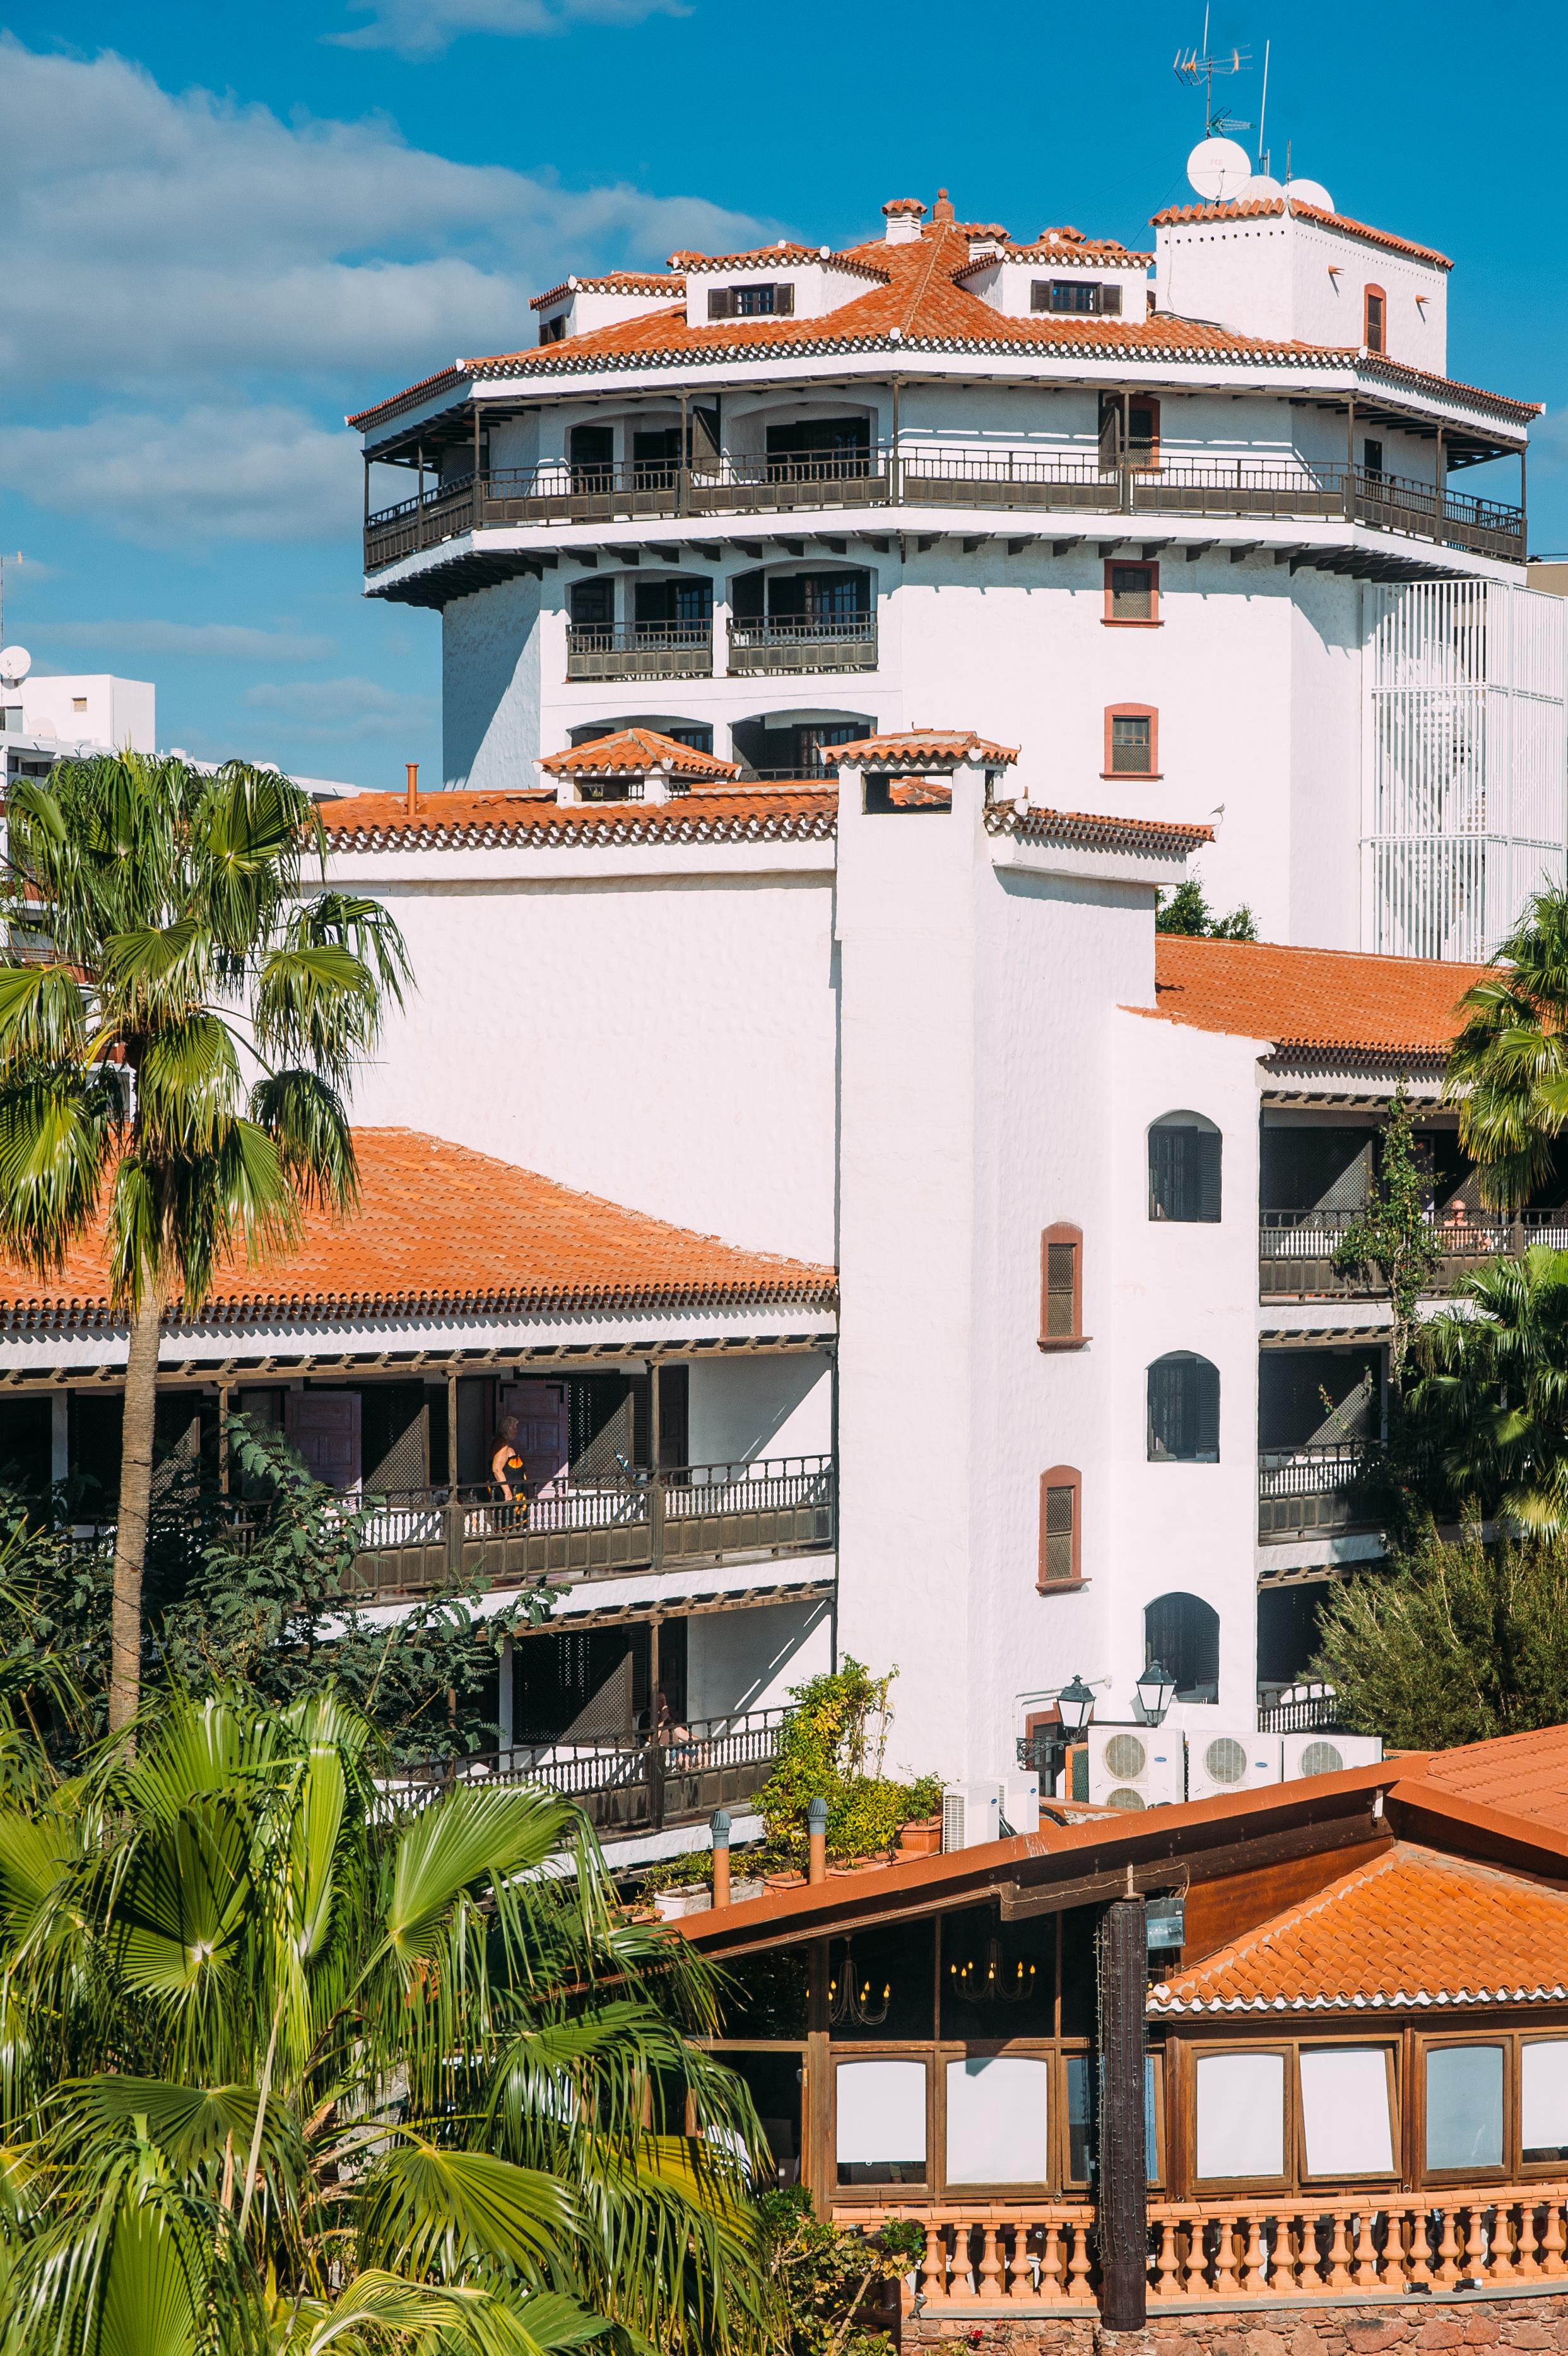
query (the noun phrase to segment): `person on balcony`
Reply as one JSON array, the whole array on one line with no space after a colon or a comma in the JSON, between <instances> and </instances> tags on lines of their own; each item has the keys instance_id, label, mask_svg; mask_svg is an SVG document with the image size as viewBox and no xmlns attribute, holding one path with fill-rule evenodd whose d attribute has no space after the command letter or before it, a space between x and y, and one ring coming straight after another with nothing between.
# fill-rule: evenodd
<instances>
[{"instance_id":1,"label":"person on balcony","mask_svg":"<svg viewBox=\"0 0 1568 2356\"><path fill-rule=\"evenodd\" d=\"M518 1450L519 1419L512 1414L500 1419L491 1460L491 1476L504 1503L518 1505L522 1510L516 1518L526 1519L528 1498L525 1464Z\"/></svg>"}]
</instances>

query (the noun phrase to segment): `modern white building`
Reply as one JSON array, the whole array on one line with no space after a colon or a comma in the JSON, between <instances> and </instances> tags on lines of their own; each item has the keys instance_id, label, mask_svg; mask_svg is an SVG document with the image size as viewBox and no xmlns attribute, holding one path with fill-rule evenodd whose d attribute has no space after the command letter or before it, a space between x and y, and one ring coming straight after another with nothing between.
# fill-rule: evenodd
<instances>
[{"instance_id":1,"label":"modern white building","mask_svg":"<svg viewBox=\"0 0 1568 2356\"><path fill-rule=\"evenodd\" d=\"M478 791L532 785L536 759L625 724L653 725L760 778L818 774L823 748L862 734L960 720L1021 748L1030 790L1058 807L1214 825L1199 871L1212 904L1249 903L1268 939L1460 958L1490 950L1531 886L1564 869L1568 608L1525 589L1525 449L1537 406L1454 380L1446 372L1446 258L1408 240L1283 198L1158 215L1153 253L1058 228L1021 241L993 224L960 223L947 198L886 206L884 235L843 252L796 244L725 256L673 255L668 273L570 280L536 299L532 348L454 364L356 416L366 460L368 594L442 612L447 785Z\"/></svg>"}]
</instances>

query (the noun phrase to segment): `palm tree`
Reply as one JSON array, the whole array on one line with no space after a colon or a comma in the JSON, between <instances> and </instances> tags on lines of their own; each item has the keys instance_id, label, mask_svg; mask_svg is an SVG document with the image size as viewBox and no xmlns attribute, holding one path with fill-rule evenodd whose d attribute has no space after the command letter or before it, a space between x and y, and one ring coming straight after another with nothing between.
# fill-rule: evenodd
<instances>
[{"instance_id":1,"label":"palm tree","mask_svg":"<svg viewBox=\"0 0 1568 2356\"><path fill-rule=\"evenodd\" d=\"M1418 1347L1425 1371L1407 1395L1414 1439L1433 1446L1453 1491L1507 1520L1517 1531L1549 1540L1568 1532L1568 1253L1536 1245L1517 1258L1500 1257L1467 1275L1455 1307L1433 1319L1421 1332Z\"/></svg>"},{"instance_id":2,"label":"palm tree","mask_svg":"<svg viewBox=\"0 0 1568 2356\"><path fill-rule=\"evenodd\" d=\"M309 798L280 775L232 762L206 776L180 760L125 754L59 764L47 778L15 784L8 805L11 942L0 966L0 1243L46 1279L104 1209L113 1299L129 1325L114 1573L110 1728L126 1726L138 1710L142 1638L141 1591L148 1531L160 1323L176 1299L192 1314L225 1255L241 1244L252 1257L294 1241L305 1207L350 1208L358 1180L343 1095L356 1062L375 1041L385 999L400 1000L408 968L401 935L375 903L327 890L305 896L306 862L325 872L325 839Z\"/></svg>"},{"instance_id":3,"label":"palm tree","mask_svg":"<svg viewBox=\"0 0 1568 2356\"><path fill-rule=\"evenodd\" d=\"M36 1753L0 1798L0 2296L2 2356L51 2348L81 2356L241 2356L398 2349L522 2356L602 2340L607 2351L713 2356L765 2344L757 2250L744 2190L757 2131L744 2087L685 2032L716 2027L710 1967L681 1941L618 1911L591 1831L555 1794L521 1786L460 1786L416 1805L374 1774L369 1725L328 1694L278 1714L237 1697L166 1702L72 1781L55 1783Z\"/></svg>"},{"instance_id":4,"label":"palm tree","mask_svg":"<svg viewBox=\"0 0 1568 2356\"><path fill-rule=\"evenodd\" d=\"M1551 890L1534 896L1525 917L1498 952L1496 975L1474 986L1457 1001L1467 1020L1450 1051L1445 1093L1459 1103L1460 1141L1481 1171L1482 1197L1494 1208L1518 1210L1554 1174L1553 1143L1568 1120L1568 890Z\"/></svg>"}]
</instances>

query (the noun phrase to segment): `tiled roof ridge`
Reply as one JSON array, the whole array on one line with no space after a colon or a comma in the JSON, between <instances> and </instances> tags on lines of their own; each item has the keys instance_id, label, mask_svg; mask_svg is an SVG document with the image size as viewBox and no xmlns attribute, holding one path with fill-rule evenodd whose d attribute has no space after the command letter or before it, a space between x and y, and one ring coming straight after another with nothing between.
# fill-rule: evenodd
<instances>
[{"instance_id":1,"label":"tiled roof ridge","mask_svg":"<svg viewBox=\"0 0 1568 2356\"><path fill-rule=\"evenodd\" d=\"M739 786L722 786L660 803L560 805L518 794L519 815L511 819L467 816L443 820L422 810L410 819L400 815L396 795L384 798L391 808L369 820L353 815L362 800L321 805L321 815L334 847L340 850L471 849L531 841L542 847L609 847L660 841L830 841L836 831L837 791L802 783L781 792ZM469 798L454 793L454 802Z\"/></svg>"},{"instance_id":2,"label":"tiled roof ridge","mask_svg":"<svg viewBox=\"0 0 1568 2356\"><path fill-rule=\"evenodd\" d=\"M890 765L908 759L960 764L970 757L993 766L1010 766L1017 760L1020 748L990 741L972 729L912 728L872 734L831 748L837 762L863 767Z\"/></svg>"},{"instance_id":3,"label":"tiled roof ridge","mask_svg":"<svg viewBox=\"0 0 1568 2356\"><path fill-rule=\"evenodd\" d=\"M960 265L953 274L957 280L1003 261L1015 262L1054 262L1072 266L1101 265L1113 260L1119 267L1151 266L1156 258L1153 253L1127 248L1115 239L1090 239L1075 235L1069 240L1064 231L1043 231L1031 244L1009 244L996 252L977 254Z\"/></svg>"},{"instance_id":4,"label":"tiled roof ridge","mask_svg":"<svg viewBox=\"0 0 1568 2356\"><path fill-rule=\"evenodd\" d=\"M1150 1993L1165 2003L1174 2003L1176 1988L1197 1987L1242 1962L1267 1944L1283 1925L1306 1922L1353 1890L1388 1873L1401 1855L1402 1844L1394 1840L1380 1856L1348 1871L1305 1900L1292 1902L1197 1965L1153 1988Z\"/></svg>"},{"instance_id":5,"label":"tiled roof ridge","mask_svg":"<svg viewBox=\"0 0 1568 2356\"><path fill-rule=\"evenodd\" d=\"M699 777L714 783L737 781L741 776L740 766L701 752L655 730L633 724L542 758L536 766L547 775L640 773L654 766L678 776Z\"/></svg>"},{"instance_id":6,"label":"tiled roof ridge","mask_svg":"<svg viewBox=\"0 0 1568 2356\"><path fill-rule=\"evenodd\" d=\"M722 255L706 255L692 251L681 251L670 255L670 269L695 275L716 270L742 267L765 268L772 264L816 264L826 269L839 269L880 284L887 284L890 274L886 267L865 259L864 248L841 252L825 245L810 246L798 241L781 242L774 245Z\"/></svg>"},{"instance_id":7,"label":"tiled roof ridge","mask_svg":"<svg viewBox=\"0 0 1568 2356\"><path fill-rule=\"evenodd\" d=\"M1302 218L1430 263L1447 272L1455 266L1451 258L1434 249L1282 193L1279 197L1235 199L1224 203L1171 206L1151 217L1151 227L1184 226L1211 220L1290 217Z\"/></svg>"},{"instance_id":8,"label":"tiled roof ridge","mask_svg":"<svg viewBox=\"0 0 1568 2356\"><path fill-rule=\"evenodd\" d=\"M530 308L538 311L575 292L614 292L652 294L668 292L674 297L685 293L683 277L679 273L612 271L592 275L574 273L555 286L530 299Z\"/></svg>"},{"instance_id":9,"label":"tiled roof ridge","mask_svg":"<svg viewBox=\"0 0 1568 2356\"><path fill-rule=\"evenodd\" d=\"M990 806L985 812L985 827L991 834L1013 834L1020 839L1077 841L1086 848L1101 850L1132 849L1187 853L1214 840L1213 830L1197 823L1127 818L1031 806L1021 814L1014 803ZM1127 1010L1153 1013L1155 1009Z\"/></svg>"}]
</instances>

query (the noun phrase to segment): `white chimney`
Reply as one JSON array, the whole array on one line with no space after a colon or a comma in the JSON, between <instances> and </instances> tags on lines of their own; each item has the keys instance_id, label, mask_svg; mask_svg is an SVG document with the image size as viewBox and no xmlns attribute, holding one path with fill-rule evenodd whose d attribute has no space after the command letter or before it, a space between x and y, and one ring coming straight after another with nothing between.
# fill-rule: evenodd
<instances>
[{"instance_id":1,"label":"white chimney","mask_svg":"<svg viewBox=\"0 0 1568 2356\"><path fill-rule=\"evenodd\" d=\"M922 201L911 198L890 200L882 208L886 222L885 240L888 245L899 245L918 241L921 232L921 223L927 209Z\"/></svg>"}]
</instances>

